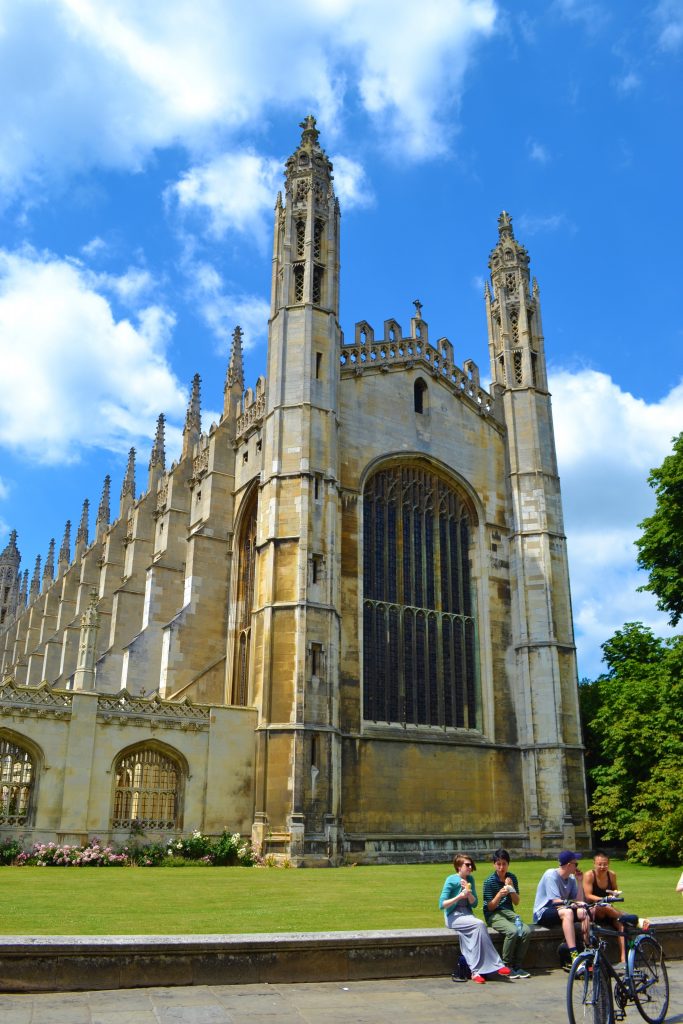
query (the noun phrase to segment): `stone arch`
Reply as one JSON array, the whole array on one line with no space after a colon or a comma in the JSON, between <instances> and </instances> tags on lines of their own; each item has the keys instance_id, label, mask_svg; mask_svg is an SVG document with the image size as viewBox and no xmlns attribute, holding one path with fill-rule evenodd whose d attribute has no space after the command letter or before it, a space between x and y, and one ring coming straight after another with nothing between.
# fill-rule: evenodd
<instances>
[{"instance_id":1,"label":"stone arch","mask_svg":"<svg viewBox=\"0 0 683 1024\"><path fill-rule=\"evenodd\" d=\"M415 380L413 389L414 395L414 409L415 413L425 415L429 413L429 393L427 384L423 378L420 376Z\"/></svg>"},{"instance_id":2,"label":"stone arch","mask_svg":"<svg viewBox=\"0 0 683 1024\"><path fill-rule=\"evenodd\" d=\"M362 563L364 567L361 609L363 719L379 723L482 730L481 689L479 678L476 581L472 572L472 549L480 544L478 511L467 488L460 487L447 468L417 454L379 460L366 472L363 485Z\"/></svg>"},{"instance_id":3,"label":"stone arch","mask_svg":"<svg viewBox=\"0 0 683 1024\"><path fill-rule=\"evenodd\" d=\"M24 735L3 727L0 731L0 826L9 827L24 827L35 818L37 799L37 789L40 770L44 764L44 756L40 747Z\"/></svg>"},{"instance_id":4,"label":"stone arch","mask_svg":"<svg viewBox=\"0 0 683 1024\"><path fill-rule=\"evenodd\" d=\"M256 543L258 511L258 487L255 481L244 496L235 526L235 559L232 592L234 596L230 617L232 645L232 670L227 702L240 706L247 706L249 701L252 633L251 626L258 555Z\"/></svg>"},{"instance_id":5,"label":"stone arch","mask_svg":"<svg viewBox=\"0 0 683 1024\"><path fill-rule=\"evenodd\" d=\"M374 334L374 330L366 320L355 323L355 341L356 345L368 346L374 344L375 339Z\"/></svg>"},{"instance_id":6,"label":"stone arch","mask_svg":"<svg viewBox=\"0 0 683 1024\"><path fill-rule=\"evenodd\" d=\"M111 824L112 829L124 829L130 832L136 825L147 831L176 832L182 830L185 781L189 773L189 766L183 754L175 748L161 741L151 738L128 746L117 753L112 762L113 786Z\"/></svg>"},{"instance_id":7,"label":"stone arch","mask_svg":"<svg viewBox=\"0 0 683 1024\"><path fill-rule=\"evenodd\" d=\"M402 340L402 330L398 322L394 319L389 319L384 322L384 340L386 344L399 344Z\"/></svg>"}]
</instances>

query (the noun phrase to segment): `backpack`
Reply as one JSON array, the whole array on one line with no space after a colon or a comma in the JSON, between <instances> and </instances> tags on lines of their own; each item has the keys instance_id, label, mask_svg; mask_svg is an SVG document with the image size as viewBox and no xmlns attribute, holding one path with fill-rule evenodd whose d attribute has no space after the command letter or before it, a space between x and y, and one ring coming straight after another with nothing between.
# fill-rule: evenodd
<instances>
[{"instance_id":1,"label":"backpack","mask_svg":"<svg viewBox=\"0 0 683 1024\"><path fill-rule=\"evenodd\" d=\"M460 954L454 970L451 976L453 982L465 982L471 979L471 971L463 954Z\"/></svg>"}]
</instances>

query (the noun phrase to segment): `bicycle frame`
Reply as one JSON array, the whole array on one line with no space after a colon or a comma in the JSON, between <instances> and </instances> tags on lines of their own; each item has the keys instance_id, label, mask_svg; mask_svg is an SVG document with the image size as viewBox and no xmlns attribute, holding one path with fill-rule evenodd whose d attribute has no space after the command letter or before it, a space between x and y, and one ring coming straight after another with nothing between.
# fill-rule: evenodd
<instances>
[{"instance_id":1,"label":"bicycle frame","mask_svg":"<svg viewBox=\"0 0 683 1024\"><path fill-rule=\"evenodd\" d=\"M651 1024L657 1024L664 1020L668 1006L669 991L667 974L661 947L652 931L626 924L624 928L625 937L629 945L629 953L623 975L615 970L607 956L607 940L614 937L614 930L596 925L593 911L597 906L623 901L617 897L608 897L591 905L580 903L588 912L589 924L586 938L587 948L573 962L567 987L567 1007L570 1024L609 1024L624 1020L627 1004L634 1002L641 1016Z\"/></svg>"}]
</instances>

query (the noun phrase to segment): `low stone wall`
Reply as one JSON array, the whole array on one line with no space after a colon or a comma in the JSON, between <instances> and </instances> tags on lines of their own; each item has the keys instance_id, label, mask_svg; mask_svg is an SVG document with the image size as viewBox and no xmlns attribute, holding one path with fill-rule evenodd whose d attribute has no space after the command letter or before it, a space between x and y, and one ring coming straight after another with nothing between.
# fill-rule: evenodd
<instances>
[{"instance_id":1,"label":"low stone wall","mask_svg":"<svg viewBox=\"0 0 683 1024\"><path fill-rule=\"evenodd\" d=\"M444 929L284 934L175 936L0 937L0 992L48 992L127 988L155 986L343 981L450 974L456 961L458 948L455 936ZM556 967L560 935L541 928L534 930L526 965L532 969ZM661 918L652 920L668 959L683 958L683 918ZM501 936L490 932L499 947Z\"/></svg>"}]
</instances>

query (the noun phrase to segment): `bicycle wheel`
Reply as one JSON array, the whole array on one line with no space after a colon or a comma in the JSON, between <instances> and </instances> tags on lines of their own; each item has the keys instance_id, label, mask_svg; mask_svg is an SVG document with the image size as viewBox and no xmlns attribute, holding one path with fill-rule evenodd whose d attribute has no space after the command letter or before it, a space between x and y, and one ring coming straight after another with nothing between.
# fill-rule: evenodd
<instances>
[{"instance_id":1,"label":"bicycle wheel","mask_svg":"<svg viewBox=\"0 0 683 1024\"><path fill-rule=\"evenodd\" d=\"M578 956L572 965L567 984L567 1011L569 1024L612 1024L613 1018L612 1001L609 980L591 951Z\"/></svg>"},{"instance_id":2,"label":"bicycle wheel","mask_svg":"<svg viewBox=\"0 0 683 1024\"><path fill-rule=\"evenodd\" d=\"M637 938L629 955L628 970L631 981L633 999L641 1016L650 1024L660 1024L665 1018L669 1001L669 982L662 949L658 942L651 935L642 935Z\"/></svg>"}]
</instances>

